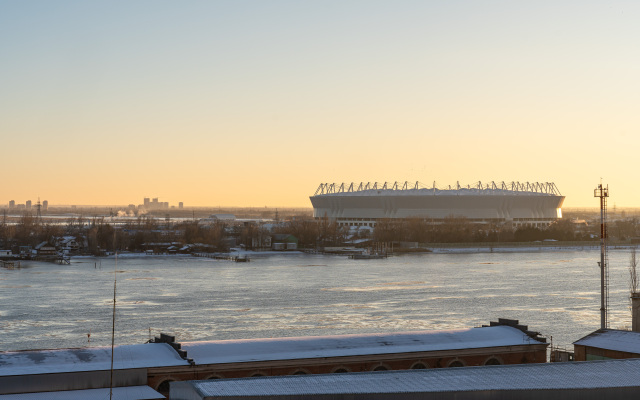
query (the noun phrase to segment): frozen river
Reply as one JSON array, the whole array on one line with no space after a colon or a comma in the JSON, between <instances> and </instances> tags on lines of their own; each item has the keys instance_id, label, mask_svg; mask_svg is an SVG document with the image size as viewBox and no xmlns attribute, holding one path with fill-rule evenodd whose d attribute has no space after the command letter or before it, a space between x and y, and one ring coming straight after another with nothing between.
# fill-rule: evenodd
<instances>
[{"instance_id":1,"label":"frozen river","mask_svg":"<svg viewBox=\"0 0 640 400\"><path fill-rule=\"evenodd\" d=\"M298 253L254 255L248 264L182 256L122 255L118 257L116 344L142 343L160 332L175 334L178 341L214 339L253 338L463 328L482 325L499 318L512 318L553 339L554 344L567 345L600 327L598 250L551 250L540 252L403 255L380 260L351 260L341 256L307 255ZM24 261L20 270L0 269L0 350L88 346L88 333L92 345L110 345L112 308L114 257L104 259L74 258L70 266ZM628 276L629 250L611 250L610 327L627 328L631 323L628 298Z\"/></svg>"}]
</instances>

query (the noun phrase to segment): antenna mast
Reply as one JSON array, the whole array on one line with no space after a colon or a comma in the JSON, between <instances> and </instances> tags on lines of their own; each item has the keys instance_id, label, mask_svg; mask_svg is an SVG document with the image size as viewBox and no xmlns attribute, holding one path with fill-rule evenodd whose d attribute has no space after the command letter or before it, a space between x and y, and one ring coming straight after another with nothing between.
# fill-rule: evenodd
<instances>
[{"instance_id":1,"label":"antenna mast","mask_svg":"<svg viewBox=\"0 0 640 400\"><path fill-rule=\"evenodd\" d=\"M116 294L117 272L117 256L118 258L117 247L115 250L114 283L113 303L112 324L111 350L111 352L110 384L109 399L113 399L113 377L114 371L113 367L114 363L114 353L115 331L116 307ZM114 248L115 244L116 235L114 230Z\"/></svg>"},{"instance_id":2,"label":"antenna mast","mask_svg":"<svg viewBox=\"0 0 640 400\"><path fill-rule=\"evenodd\" d=\"M601 313L601 329L606 329L608 326L608 318L607 314L608 310L608 299L609 295L608 290L608 257L607 240L608 236L607 231L607 198L609 197L608 186L604 188L601 182L594 191L594 197L600 198L600 211L601 227L600 231L601 257L599 264L601 272L601 305L600 309Z\"/></svg>"}]
</instances>

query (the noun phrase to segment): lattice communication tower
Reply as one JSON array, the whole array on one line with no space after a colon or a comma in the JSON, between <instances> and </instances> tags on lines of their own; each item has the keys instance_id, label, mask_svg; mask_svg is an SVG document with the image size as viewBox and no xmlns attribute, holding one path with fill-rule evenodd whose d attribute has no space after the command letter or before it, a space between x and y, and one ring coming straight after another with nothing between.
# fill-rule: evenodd
<instances>
[{"instance_id":1,"label":"lattice communication tower","mask_svg":"<svg viewBox=\"0 0 640 400\"><path fill-rule=\"evenodd\" d=\"M608 185L604 188L601 182L594 191L594 197L600 198L600 211L601 227L600 232L601 254L601 258L599 263L601 275L601 329L608 329L608 312L609 292L608 288L609 284L608 257L607 238L608 238L607 229L607 199L609 196Z\"/></svg>"}]
</instances>

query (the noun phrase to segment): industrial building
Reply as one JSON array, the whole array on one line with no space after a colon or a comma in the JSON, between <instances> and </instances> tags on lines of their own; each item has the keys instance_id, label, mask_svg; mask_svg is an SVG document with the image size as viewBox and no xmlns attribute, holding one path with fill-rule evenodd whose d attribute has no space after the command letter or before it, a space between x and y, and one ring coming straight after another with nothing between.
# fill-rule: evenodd
<instances>
[{"instance_id":1,"label":"industrial building","mask_svg":"<svg viewBox=\"0 0 640 400\"><path fill-rule=\"evenodd\" d=\"M344 226L361 226L374 227L379 220L419 218L435 223L440 223L451 217L461 217L475 223L510 223L514 226L544 227L562 217L561 209L564 199L554 183L490 182L486 184L479 182L473 185L462 186L458 184L439 189L435 184L430 188L425 187L418 182L412 183L407 182L381 183L372 183L346 184L326 183L320 184L314 195L310 197L316 219L326 218Z\"/></svg>"},{"instance_id":2,"label":"industrial building","mask_svg":"<svg viewBox=\"0 0 640 400\"><path fill-rule=\"evenodd\" d=\"M613 359L640 358L640 332L612 329L600 329L573 343L576 361L604 360Z\"/></svg>"},{"instance_id":3,"label":"industrial building","mask_svg":"<svg viewBox=\"0 0 640 400\"><path fill-rule=\"evenodd\" d=\"M29 399L74 398L90 400L108 398L111 379L111 347L88 347L86 348L0 352L0 399ZM165 396L148 386L148 375L153 373L154 368L181 366L188 369L189 362L181 357L169 344L162 343L115 346L113 356L113 385L118 393L116 398L137 399L161 399Z\"/></svg>"},{"instance_id":4,"label":"industrial building","mask_svg":"<svg viewBox=\"0 0 640 400\"><path fill-rule=\"evenodd\" d=\"M162 334L150 343L116 346L114 350L114 385L126 399L157 399L168 394L171 382L199 379L242 378L261 376L293 375L441 368L530 363L546 363L547 340L515 320L501 319L485 327L454 330L325 336L206 341L177 343L174 336ZM57 398L64 398L61 392L67 392L68 398L100 399L110 386L111 347L88 347L86 348L0 352L0 399L29 394L25 399L47 398L44 393L56 392Z\"/></svg>"},{"instance_id":5,"label":"industrial building","mask_svg":"<svg viewBox=\"0 0 640 400\"><path fill-rule=\"evenodd\" d=\"M204 341L175 343L194 364L189 367L177 366L153 369L149 374L148 385L164 393L170 382L198 379L242 378L264 376L315 374L418 369L529 363L546 363L547 340L515 320L501 319L486 327L441 331L432 331L304 337Z\"/></svg>"},{"instance_id":6,"label":"industrial building","mask_svg":"<svg viewBox=\"0 0 640 400\"><path fill-rule=\"evenodd\" d=\"M270 377L181 382L171 383L170 396L171 400L258 400L262 399L299 400L402 400L425 399L444 400L493 399L499 400L510 399L580 400L599 399L637 399L640 391L640 360L624 360L518 365L401 371L367 372L352 374L336 374Z\"/></svg>"}]
</instances>

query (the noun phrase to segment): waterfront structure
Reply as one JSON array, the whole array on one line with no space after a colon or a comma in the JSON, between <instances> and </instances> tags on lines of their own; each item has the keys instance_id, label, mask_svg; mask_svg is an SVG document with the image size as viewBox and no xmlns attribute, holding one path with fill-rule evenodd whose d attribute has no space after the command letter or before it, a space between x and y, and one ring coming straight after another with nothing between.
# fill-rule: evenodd
<instances>
[{"instance_id":1,"label":"waterfront structure","mask_svg":"<svg viewBox=\"0 0 640 400\"><path fill-rule=\"evenodd\" d=\"M165 395L169 394L170 382L196 379L235 378L269 375L291 375L436 368L526 363L545 363L547 341L514 320L501 319L486 327L444 331L428 331L396 333L209 341L177 343L175 337L163 334L146 344L116 346L114 352L114 387L147 387ZM0 395L23 393L99 389L109 387L110 347L92 347L90 348L0 352Z\"/></svg>"},{"instance_id":2,"label":"waterfront structure","mask_svg":"<svg viewBox=\"0 0 640 400\"><path fill-rule=\"evenodd\" d=\"M30 399L40 398L44 399L59 398L105 399L105 388L107 397L110 384L111 368L111 346L70 349L35 350L0 352L0 395L15 395L28 392L31 397L24 397ZM119 387L122 398L153 399L160 399L165 397L147 385L148 376L154 368L171 366L175 367L180 366L187 368L190 364L179 355L170 345L163 343L115 346L113 356L113 387ZM61 391L70 391L67 396L60 396ZM36 397L35 393L40 393L40 397Z\"/></svg>"},{"instance_id":3,"label":"waterfront structure","mask_svg":"<svg viewBox=\"0 0 640 400\"><path fill-rule=\"evenodd\" d=\"M565 197L561 195L554 183L546 183L492 182L485 184L478 182L473 185L462 186L458 184L444 188L439 188L434 184L431 188L425 187L418 182L412 183L407 182L381 183L368 183L332 184L326 183L320 184L314 195L310 197L316 219L326 218L341 225L374 227L380 220L387 220L415 218L425 219L433 223L442 223L448 218L461 217L475 223L510 223L515 227L544 227L562 217L561 208Z\"/></svg>"},{"instance_id":4,"label":"waterfront structure","mask_svg":"<svg viewBox=\"0 0 640 400\"><path fill-rule=\"evenodd\" d=\"M195 364L189 368L169 367L150 371L148 385L162 392L169 386L170 382L197 379L241 378L246 377L395 370L399 370L546 362L547 341L514 320L501 319L490 326L457 330L327 336L207 341L175 343Z\"/></svg>"},{"instance_id":5,"label":"waterfront structure","mask_svg":"<svg viewBox=\"0 0 640 400\"><path fill-rule=\"evenodd\" d=\"M615 360L590 362L492 366L479 368L462 368L408 371L367 372L366 373L268 377L239 380L219 380L176 382L171 384L170 396L171 400L218 400L225 399L244 400L277 399L316 400L402 400L427 399L450 400L485 399L531 399L562 400L637 399L640 388L640 360Z\"/></svg>"},{"instance_id":6,"label":"waterfront structure","mask_svg":"<svg viewBox=\"0 0 640 400\"><path fill-rule=\"evenodd\" d=\"M575 361L582 361L617 359L636 358L640 358L640 332L611 329L600 329L573 343L574 347Z\"/></svg>"}]
</instances>

